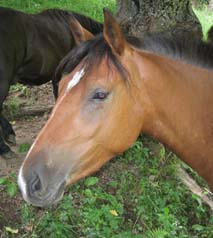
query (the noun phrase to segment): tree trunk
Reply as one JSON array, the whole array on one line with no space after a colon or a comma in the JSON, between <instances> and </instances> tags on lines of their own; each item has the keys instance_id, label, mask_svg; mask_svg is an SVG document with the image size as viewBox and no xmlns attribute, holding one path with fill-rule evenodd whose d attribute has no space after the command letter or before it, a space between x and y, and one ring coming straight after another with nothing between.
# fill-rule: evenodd
<instances>
[{"instance_id":1,"label":"tree trunk","mask_svg":"<svg viewBox=\"0 0 213 238\"><path fill-rule=\"evenodd\" d=\"M202 31L201 26L197 18L192 10L190 0L117 0L117 17L119 21L124 32L137 37L143 37L144 34L151 33L165 32L169 35L179 36L189 34L193 37L202 38Z\"/></svg>"},{"instance_id":2,"label":"tree trunk","mask_svg":"<svg viewBox=\"0 0 213 238\"><path fill-rule=\"evenodd\" d=\"M210 0L209 5L209 9L212 10L213 10L213 0Z\"/></svg>"}]
</instances>

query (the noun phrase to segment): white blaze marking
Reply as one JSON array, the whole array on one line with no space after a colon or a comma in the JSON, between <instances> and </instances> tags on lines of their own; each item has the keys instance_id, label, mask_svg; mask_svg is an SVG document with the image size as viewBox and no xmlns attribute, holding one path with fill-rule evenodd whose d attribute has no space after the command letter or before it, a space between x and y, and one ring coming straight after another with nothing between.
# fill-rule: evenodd
<instances>
[{"instance_id":1,"label":"white blaze marking","mask_svg":"<svg viewBox=\"0 0 213 238\"><path fill-rule=\"evenodd\" d=\"M25 161L24 161L21 168L20 169L18 177L18 183L19 187L22 192L23 197L27 202L27 187L26 182L24 179L22 170L23 170L24 163ZM29 157L28 156L31 152L36 143L39 138L39 137L43 132L52 119L55 113L58 106L62 103L63 99L66 95L66 92L62 97L60 101L54 108L52 112L48 121L42 129L32 145L29 151L28 152L25 160ZM84 69L81 69L81 70L75 73L73 77L69 82L66 90L67 92L71 90L74 86L76 86L84 75L85 73ZM51 162L50 163L51 165Z\"/></svg>"},{"instance_id":2,"label":"white blaze marking","mask_svg":"<svg viewBox=\"0 0 213 238\"><path fill-rule=\"evenodd\" d=\"M81 69L81 70L75 73L73 77L69 82L67 87L67 91L70 91L73 87L77 85L83 76L85 72L84 69Z\"/></svg>"},{"instance_id":3,"label":"white blaze marking","mask_svg":"<svg viewBox=\"0 0 213 238\"><path fill-rule=\"evenodd\" d=\"M26 181L25 183L22 173L23 164L19 172L18 179L18 183L19 187L22 192L23 197L26 201L27 194L26 193Z\"/></svg>"},{"instance_id":4,"label":"white blaze marking","mask_svg":"<svg viewBox=\"0 0 213 238\"><path fill-rule=\"evenodd\" d=\"M38 139L38 137L37 137L34 142L31 146L30 150L29 150L23 163L22 164L22 165L19 171L18 178L18 183L19 187L22 192L23 197L27 202L27 186L23 176L23 172L22 172L24 165L24 163L28 157L28 156L31 152L35 144Z\"/></svg>"}]
</instances>

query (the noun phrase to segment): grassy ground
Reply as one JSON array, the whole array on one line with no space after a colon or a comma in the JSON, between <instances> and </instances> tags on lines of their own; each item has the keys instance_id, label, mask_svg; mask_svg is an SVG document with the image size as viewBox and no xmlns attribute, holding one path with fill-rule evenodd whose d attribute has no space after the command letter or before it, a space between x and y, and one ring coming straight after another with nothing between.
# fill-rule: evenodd
<instances>
[{"instance_id":1,"label":"grassy ground","mask_svg":"<svg viewBox=\"0 0 213 238\"><path fill-rule=\"evenodd\" d=\"M103 21L103 18L102 10L105 6L113 11L115 10L115 0L91 0L87 1L83 0L44 0L0 0L0 5L18 9L27 12L37 12L44 9L53 8L58 8L75 11L91 17L99 21ZM85 2L89 2L89 4L85 4Z\"/></svg>"},{"instance_id":2,"label":"grassy ground","mask_svg":"<svg viewBox=\"0 0 213 238\"><path fill-rule=\"evenodd\" d=\"M205 7L201 9L194 9L194 11L201 22L202 24L202 28L204 36L205 39L207 35L207 33L209 29L213 24L213 11L210 10L206 7Z\"/></svg>"},{"instance_id":3,"label":"grassy ground","mask_svg":"<svg viewBox=\"0 0 213 238\"><path fill-rule=\"evenodd\" d=\"M153 142L144 137L137 141L123 156L114 159L104 167L101 171L94 175L81 181L69 188L62 201L55 207L44 210L38 209L23 203L20 209L21 218L21 225L10 220L0 236L0 237L39 238L129 238L213 238L213 216L208 208L203 204L201 200L186 189L180 182L176 175L177 166L181 162L171 154L166 151L162 145ZM109 0L91 0L87 5L85 0L54 0L50 1L34 0L25 1L21 0L0 0L0 5L7 6L23 10L27 12L36 12L42 9L57 7L77 11L101 21L102 19L102 8L106 6L113 10L115 9L115 1ZM7 178L1 178L0 182L12 198L17 192L16 179L13 175ZM206 17L208 13L200 11L195 11L202 20L204 32L208 27ZM0 220L4 216L0 214ZM213 15L208 19L213 19Z\"/></svg>"}]
</instances>

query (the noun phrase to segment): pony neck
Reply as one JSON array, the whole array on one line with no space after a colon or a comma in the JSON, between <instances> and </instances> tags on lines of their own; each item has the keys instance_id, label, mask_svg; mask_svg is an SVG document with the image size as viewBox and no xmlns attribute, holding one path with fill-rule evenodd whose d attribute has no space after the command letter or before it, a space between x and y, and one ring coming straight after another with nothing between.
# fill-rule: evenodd
<instances>
[{"instance_id":1,"label":"pony neck","mask_svg":"<svg viewBox=\"0 0 213 238\"><path fill-rule=\"evenodd\" d=\"M140 76L141 87L147 99L145 103L141 93L141 99L142 107L146 108L147 116L143 123L143 131L155 138L167 146L203 177L207 180L211 190L213 190L213 106L213 75L211 70L204 69L153 54L145 53L140 61L137 59Z\"/></svg>"}]
</instances>

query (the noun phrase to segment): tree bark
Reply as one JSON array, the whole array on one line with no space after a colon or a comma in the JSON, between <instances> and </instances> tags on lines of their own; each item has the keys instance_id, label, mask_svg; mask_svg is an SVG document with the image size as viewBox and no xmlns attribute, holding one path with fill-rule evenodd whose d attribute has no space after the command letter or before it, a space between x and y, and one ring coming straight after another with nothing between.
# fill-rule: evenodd
<instances>
[{"instance_id":1,"label":"tree bark","mask_svg":"<svg viewBox=\"0 0 213 238\"><path fill-rule=\"evenodd\" d=\"M192 10L190 0L117 0L117 17L124 32L137 37L143 37L145 34L163 32L169 35L179 36L189 34L193 37L202 38L202 30L199 21Z\"/></svg>"},{"instance_id":2,"label":"tree bark","mask_svg":"<svg viewBox=\"0 0 213 238\"><path fill-rule=\"evenodd\" d=\"M213 10L213 0L210 0L209 5L209 9L212 10Z\"/></svg>"}]
</instances>

